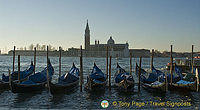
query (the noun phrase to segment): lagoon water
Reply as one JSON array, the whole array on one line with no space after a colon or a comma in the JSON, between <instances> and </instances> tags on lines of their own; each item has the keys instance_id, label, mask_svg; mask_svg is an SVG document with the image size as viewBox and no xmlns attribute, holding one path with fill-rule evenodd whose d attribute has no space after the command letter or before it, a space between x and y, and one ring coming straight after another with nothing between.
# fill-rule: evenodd
<instances>
[{"instance_id":1,"label":"lagoon water","mask_svg":"<svg viewBox=\"0 0 200 110\"><path fill-rule=\"evenodd\" d=\"M109 102L108 109L128 109L137 108L141 109L158 108L174 108L200 109L200 92L189 92L173 91L169 91L165 94L153 93L147 91L141 88L141 92L139 94L137 91L137 86L135 86L135 92L127 94L123 93L119 93L115 88L111 88L111 90L107 90L107 88L104 92L94 93L89 93L83 90L83 92L80 92L79 87L77 90L67 94L61 95L51 96L47 90L42 91L41 93L37 93L15 94L10 91L0 91L0 109L87 109L85 108L92 109L102 109L101 105L101 101L106 100ZM94 61L101 70L106 73L106 58L83 58L84 81L86 84L86 77L91 71ZM8 75L8 71L9 67L12 71L12 56L0 56L0 77L3 73ZM73 61L78 68L79 66L79 57L62 57L62 75L71 68ZM125 70L129 71L129 58L124 58L120 60L113 59L112 60L112 81L115 71L117 61ZM154 64L155 68L160 69L164 69L166 64L171 60L168 58L154 58ZM31 60L33 60L33 56L21 56L21 70L26 69L30 64ZM36 72L42 70L46 65L46 57L38 56L36 66ZM54 74L52 82L56 82L58 77L58 57L50 57L53 66L55 70L55 74ZM143 58L142 63L142 67L148 70L150 67L150 58ZM133 63L135 68L135 62L139 62L139 59L134 59ZM17 57L16 59L15 66L15 70L17 70ZM134 75L135 82L137 82L137 77Z\"/></svg>"}]
</instances>

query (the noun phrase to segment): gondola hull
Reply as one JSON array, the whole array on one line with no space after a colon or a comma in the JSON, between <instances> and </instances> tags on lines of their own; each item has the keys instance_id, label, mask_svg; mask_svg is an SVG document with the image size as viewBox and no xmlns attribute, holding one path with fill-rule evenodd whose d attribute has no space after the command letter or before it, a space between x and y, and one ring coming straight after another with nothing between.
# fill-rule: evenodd
<instances>
[{"instance_id":1,"label":"gondola hull","mask_svg":"<svg viewBox=\"0 0 200 110\"><path fill-rule=\"evenodd\" d=\"M9 84L10 83L6 82L0 81L0 86L1 90L9 90L10 89Z\"/></svg>"},{"instance_id":2,"label":"gondola hull","mask_svg":"<svg viewBox=\"0 0 200 110\"><path fill-rule=\"evenodd\" d=\"M52 95L67 93L72 91L78 88L79 84L79 80L76 81L72 83L64 84L54 84L50 82L49 81L50 91Z\"/></svg>"},{"instance_id":3,"label":"gondola hull","mask_svg":"<svg viewBox=\"0 0 200 110\"><path fill-rule=\"evenodd\" d=\"M87 78L87 82L85 88L86 91L95 91L97 92L104 91L107 83L106 76L96 65L95 62L93 68L93 69L91 73Z\"/></svg>"},{"instance_id":4,"label":"gondola hull","mask_svg":"<svg viewBox=\"0 0 200 110\"><path fill-rule=\"evenodd\" d=\"M39 91L43 91L41 90L45 89L45 84L47 83L41 83L33 85L22 84L11 82L11 83L10 87L12 92L15 93L29 93Z\"/></svg>"},{"instance_id":5,"label":"gondola hull","mask_svg":"<svg viewBox=\"0 0 200 110\"><path fill-rule=\"evenodd\" d=\"M96 83L90 80L89 80L87 84L86 82L85 90L90 91L100 91L105 90L105 89L107 82L107 81L102 82L104 83Z\"/></svg>"},{"instance_id":6,"label":"gondola hull","mask_svg":"<svg viewBox=\"0 0 200 110\"><path fill-rule=\"evenodd\" d=\"M32 61L31 64L29 68L29 69L22 71L20 71L20 81L22 81L27 80L27 79L31 74L32 76L32 74L34 71L34 66ZM10 76L7 76L3 74L2 76L2 80L0 80L0 89L3 90L9 90L10 89L9 84L9 78ZM11 80L16 81L18 81L18 71L16 71L11 74Z\"/></svg>"},{"instance_id":7,"label":"gondola hull","mask_svg":"<svg viewBox=\"0 0 200 110\"><path fill-rule=\"evenodd\" d=\"M116 86L118 91L123 92L133 92L134 90L134 82L133 81L129 81L123 80L119 83L115 83L115 87Z\"/></svg>"},{"instance_id":8,"label":"gondola hull","mask_svg":"<svg viewBox=\"0 0 200 110\"><path fill-rule=\"evenodd\" d=\"M142 87L147 90L153 92L166 92L166 83L164 82L162 83L161 83L157 85L150 84L144 83L142 83Z\"/></svg>"},{"instance_id":9,"label":"gondola hull","mask_svg":"<svg viewBox=\"0 0 200 110\"><path fill-rule=\"evenodd\" d=\"M197 91L197 83L195 82L191 84L179 84L175 83L169 84L170 89L169 87L169 89L173 91L174 90L187 91Z\"/></svg>"}]
</instances>

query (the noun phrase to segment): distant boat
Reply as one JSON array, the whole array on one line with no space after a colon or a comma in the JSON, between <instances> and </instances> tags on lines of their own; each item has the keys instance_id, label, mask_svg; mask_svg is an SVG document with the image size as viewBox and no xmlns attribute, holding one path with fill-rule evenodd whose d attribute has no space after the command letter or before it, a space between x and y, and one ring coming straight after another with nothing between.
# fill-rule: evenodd
<instances>
[{"instance_id":1,"label":"distant boat","mask_svg":"<svg viewBox=\"0 0 200 110\"><path fill-rule=\"evenodd\" d=\"M23 71L20 71L20 81L22 81L28 78L28 76L30 76L34 71L34 66L32 61L31 60L31 64L29 68ZM2 80L0 80L0 89L9 89L9 76L6 76L4 73L2 76ZM18 71L14 71L11 75L11 80L17 82L18 82Z\"/></svg>"},{"instance_id":2,"label":"distant boat","mask_svg":"<svg viewBox=\"0 0 200 110\"><path fill-rule=\"evenodd\" d=\"M117 69L116 67L117 71L115 74L115 86L117 86L118 90L125 92L130 92L134 90L134 80L132 75L129 74L131 73L127 73L124 69L120 67L118 63L117 64Z\"/></svg>"},{"instance_id":3,"label":"distant boat","mask_svg":"<svg viewBox=\"0 0 200 110\"><path fill-rule=\"evenodd\" d=\"M77 66L74 65L74 62L73 65L69 72L65 74L60 77L59 76L58 83L54 84L50 82L52 81L49 82L50 86L50 90L51 94L55 95L53 94L65 93L69 92L77 88L79 84L79 69L75 67Z\"/></svg>"},{"instance_id":4,"label":"distant boat","mask_svg":"<svg viewBox=\"0 0 200 110\"><path fill-rule=\"evenodd\" d=\"M54 73L54 69L51 64L49 58L48 60L48 66L42 71L37 73L30 76L29 77L26 81L19 82L15 82L11 81L10 88L11 86L11 91L14 93L29 93L43 90L45 87L46 82L47 84L47 69L48 71L49 80L51 80L52 76Z\"/></svg>"},{"instance_id":5,"label":"distant boat","mask_svg":"<svg viewBox=\"0 0 200 110\"><path fill-rule=\"evenodd\" d=\"M94 62L94 66L93 69L91 73L87 78L87 82L85 88L85 89L90 91L95 90L104 90L107 83L106 76L96 65Z\"/></svg>"},{"instance_id":6,"label":"distant boat","mask_svg":"<svg viewBox=\"0 0 200 110\"><path fill-rule=\"evenodd\" d=\"M185 58L186 59L180 58L176 58L173 62L173 69L175 64L182 70L182 72L188 73L187 72L191 71L191 59ZM194 60L194 68L196 68L200 69L200 58L196 57L195 56L193 62ZM169 71L171 64L171 63L168 63L166 67Z\"/></svg>"},{"instance_id":7,"label":"distant boat","mask_svg":"<svg viewBox=\"0 0 200 110\"><path fill-rule=\"evenodd\" d=\"M195 56L197 57L193 57L196 59L200 59L200 56Z\"/></svg>"}]
</instances>

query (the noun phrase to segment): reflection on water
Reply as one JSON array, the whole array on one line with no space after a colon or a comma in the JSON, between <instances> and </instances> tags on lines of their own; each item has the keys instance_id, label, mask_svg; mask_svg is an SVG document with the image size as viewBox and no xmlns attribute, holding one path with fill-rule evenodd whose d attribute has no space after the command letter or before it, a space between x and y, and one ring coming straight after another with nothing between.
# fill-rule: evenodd
<instances>
[{"instance_id":1,"label":"reflection on water","mask_svg":"<svg viewBox=\"0 0 200 110\"><path fill-rule=\"evenodd\" d=\"M94 109L102 109L100 104L102 100L107 100L110 104L108 109L114 108L118 109L120 108L129 109L140 108L138 109L159 108L163 106L155 106L148 104L151 102L168 102L166 101L175 102L191 102L191 106L184 107L184 108L191 109L195 108L198 109L200 105L200 92L189 92L173 91L169 91L165 93L161 93L151 92L147 91L142 88L140 93L137 92L137 86L135 86L134 92L130 93L124 93L120 92L115 88L111 88L111 90L107 89L105 91L93 92L89 92L85 91L81 92L78 87L75 91L70 92L66 94L60 94L52 96L49 93L48 89L45 90L39 93L27 94L15 94L10 91L0 91L0 109L10 108L14 109L23 108L27 109L31 108L36 109L45 109L49 108L58 109L62 108L65 109L87 109L85 108ZM83 58L83 76L85 80L87 76L91 71L94 61L101 70L105 73L106 71L106 58ZM8 68L12 69L12 57L8 56L0 56L0 77L3 73L8 74ZM65 72L69 71L71 67L73 62L74 62L77 67L80 67L79 62L79 58L71 57L72 58L66 57L62 57L62 74L65 74ZM117 62L127 71L129 71L129 58L123 58L122 60L118 60L114 59L112 61L112 85L114 80L113 79ZM154 64L155 68L164 69L166 64L170 61L169 58L154 58ZM37 57L36 72L41 71L46 65L46 57ZM53 82L56 82L58 77L58 57L50 57L53 66L55 70L55 73L53 77ZM26 69L30 65L30 61L33 60L33 57L23 57L22 55L21 62L21 70ZM142 63L142 67L146 70L150 68L150 58L143 58ZM137 77L133 74L136 83L138 81ZM171 108L178 108L174 107L165 106L166 109ZM17 70L17 60L15 63L15 70ZM133 62L139 62L139 59L134 59ZM136 104L128 106L128 102ZM147 104L144 106L140 105L143 103ZM118 105L114 105L116 101ZM132 66L135 68L135 65ZM86 80L83 81L86 83Z\"/></svg>"}]
</instances>

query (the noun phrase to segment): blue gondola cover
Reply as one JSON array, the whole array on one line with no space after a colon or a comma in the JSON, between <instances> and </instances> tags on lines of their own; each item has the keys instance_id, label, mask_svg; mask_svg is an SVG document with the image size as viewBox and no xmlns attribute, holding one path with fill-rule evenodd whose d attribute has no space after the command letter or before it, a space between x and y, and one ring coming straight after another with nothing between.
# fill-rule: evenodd
<instances>
[{"instance_id":1,"label":"blue gondola cover","mask_svg":"<svg viewBox=\"0 0 200 110\"><path fill-rule=\"evenodd\" d=\"M27 77L33 73L34 71L34 66L32 61L31 60L31 64L29 68L23 71L20 71L20 79L23 79ZM14 80L18 80L18 71L16 71L11 74L11 79ZM9 82L9 76L7 76L3 74L2 77L2 81L7 82Z\"/></svg>"},{"instance_id":2,"label":"blue gondola cover","mask_svg":"<svg viewBox=\"0 0 200 110\"><path fill-rule=\"evenodd\" d=\"M128 73L122 68L117 64L117 73L118 73L115 78L115 83L119 83L123 80L126 79L130 81L134 81L134 80L131 74L130 76L130 73Z\"/></svg>"},{"instance_id":3,"label":"blue gondola cover","mask_svg":"<svg viewBox=\"0 0 200 110\"><path fill-rule=\"evenodd\" d=\"M47 81L47 67L48 69L48 74L50 81L52 77L52 76L54 73L54 69L51 64L49 59L48 62L48 66L42 71L37 73L30 76L29 75L29 79L20 83L21 84L34 84L32 85L39 83L43 83Z\"/></svg>"},{"instance_id":4,"label":"blue gondola cover","mask_svg":"<svg viewBox=\"0 0 200 110\"><path fill-rule=\"evenodd\" d=\"M62 84L63 83L71 83L76 81L79 80L79 69L75 67L74 62L73 65L69 72L65 74L60 77L58 83Z\"/></svg>"}]
</instances>

